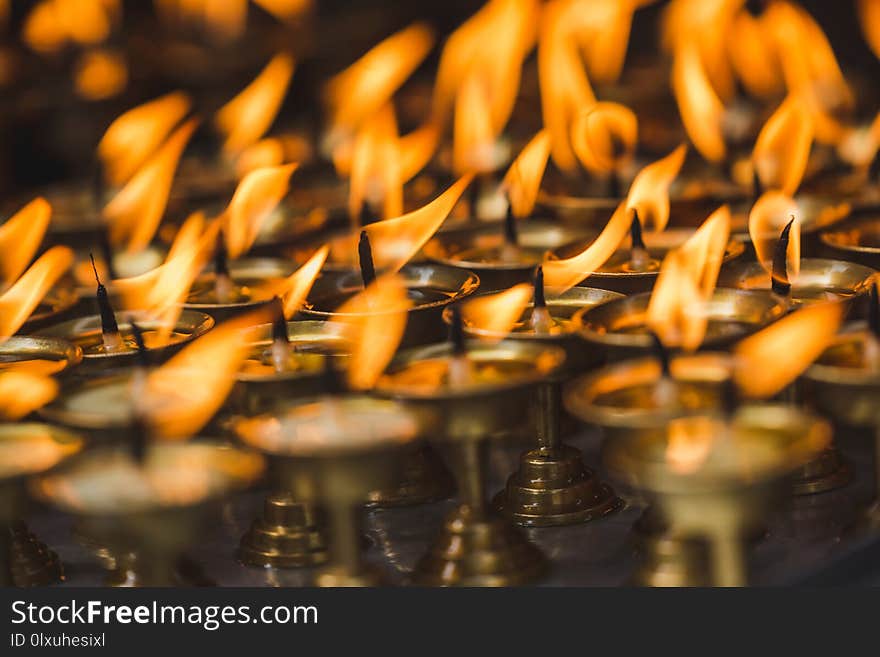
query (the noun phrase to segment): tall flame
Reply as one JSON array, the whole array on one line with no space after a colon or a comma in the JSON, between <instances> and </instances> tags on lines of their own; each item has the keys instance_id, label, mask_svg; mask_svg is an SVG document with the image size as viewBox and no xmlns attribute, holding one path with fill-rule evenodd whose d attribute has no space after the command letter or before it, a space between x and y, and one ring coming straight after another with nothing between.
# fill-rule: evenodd
<instances>
[{"instance_id":1,"label":"tall flame","mask_svg":"<svg viewBox=\"0 0 880 657\"><path fill-rule=\"evenodd\" d=\"M722 124L725 108L709 80L703 67L698 50L691 44L686 44L679 47L674 56L672 75L672 85L684 126L692 142L702 156L713 163L725 159L726 149L722 129Z\"/></svg>"},{"instance_id":2,"label":"tall flame","mask_svg":"<svg viewBox=\"0 0 880 657\"><path fill-rule=\"evenodd\" d=\"M793 218L795 219L790 232L788 249L786 255L787 272L790 279L796 277L800 269L800 234L799 209L795 200L779 192L770 191L763 194L754 205L749 214L749 235L755 249L757 261L770 273L774 249L786 224Z\"/></svg>"},{"instance_id":3,"label":"tall flame","mask_svg":"<svg viewBox=\"0 0 880 657\"><path fill-rule=\"evenodd\" d=\"M722 206L710 215L693 235L683 244L678 249L683 255L686 264L699 287L704 298L709 298L714 291L723 261L730 233L731 215L728 206Z\"/></svg>"},{"instance_id":4,"label":"tall flame","mask_svg":"<svg viewBox=\"0 0 880 657\"><path fill-rule=\"evenodd\" d=\"M571 3L573 11L572 17L577 23L575 34L583 51L591 78L601 83L615 82L619 77L622 70L626 54L633 14L638 7L651 3L655 0L575 0Z\"/></svg>"},{"instance_id":5,"label":"tall flame","mask_svg":"<svg viewBox=\"0 0 880 657\"><path fill-rule=\"evenodd\" d=\"M43 0L35 5L27 16L23 28L23 36L26 43L37 52L54 54L68 42L83 45L94 45L104 41L108 38L114 22L120 12L120 4L118 0Z\"/></svg>"},{"instance_id":6,"label":"tall flame","mask_svg":"<svg viewBox=\"0 0 880 657\"><path fill-rule=\"evenodd\" d=\"M795 96L789 96L766 122L758 136L752 155L753 163L756 172L764 189L778 190L792 197L800 184L807 167L813 138L813 128L811 115L804 108L802 100Z\"/></svg>"},{"instance_id":7,"label":"tall flame","mask_svg":"<svg viewBox=\"0 0 880 657\"><path fill-rule=\"evenodd\" d=\"M729 26L727 39L730 61L735 73L750 94L763 98L770 98L780 95L784 87L784 83L780 60L763 24L763 19L754 17L746 8L742 8Z\"/></svg>"},{"instance_id":8,"label":"tall flame","mask_svg":"<svg viewBox=\"0 0 880 657\"><path fill-rule=\"evenodd\" d=\"M572 125L571 145L578 159L585 168L594 173L605 174L619 171L633 156L637 142L638 124L635 114L625 106L615 103L599 102L577 116Z\"/></svg>"},{"instance_id":9,"label":"tall flame","mask_svg":"<svg viewBox=\"0 0 880 657\"><path fill-rule=\"evenodd\" d=\"M348 376L349 385L355 389L368 389L374 385L395 353L405 331L408 310L412 305L404 280L397 274L386 274L379 277L366 288L339 307L338 312L347 326L346 333L352 345L349 363Z\"/></svg>"},{"instance_id":10,"label":"tall flame","mask_svg":"<svg viewBox=\"0 0 880 657\"><path fill-rule=\"evenodd\" d=\"M126 248L134 253L148 246L158 227L165 209L176 169L181 156L197 125L197 120L191 118L174 131L168 139L142 166L104 208L103 215L110 225L110 238L117 245L127 240Z\"/></svg>"},{"instance_id":11,"label":"tall flame","mask_svg":"<svg viewBox=\"0 0 880 657\"><path fill-rule=\"evenodd\" d=\"M275 281L265 286L259 291L258 295L267 297L276 296L282 298L284 315L288 319L292 318L303 305L329 254L329 246L323 245L297 271L287 278L280 281Z\"/></svg>"},{"instance_id":12,"label":"tall flame","mask_svg":"<svg viewBox=\"0 0 880 657\"><path fill-rule=\"evenodd\" d=\"M683 165L688 148L684 145L680 145L667 156L643 168L634 179L629 190L627 201L628 207L635 209L643 226L655 231L662 231L668 222L670 213L669 188Z\"/></svg>"},{"instance_id":13,"label":"tall flame","mask_svg":"<svg viewBox=\"0 0 880 657\"><path fill-rule=\"evenodd\" d=\"M836 303L823 303L809 306L796 311L738 343L734 351L734 378L739 388L749 397L762 398L773 396L794 380L824 351L836 334L843 317L843 305Z\"/></svg>"},{"instance_id":14,"label":"tall flame","mask_svg":"<svg viewBox=\"0 0 880 657\"><path fill-rule=\"evenodd\" d=\"M528 305L534 291L533 286L528 283L522 283L497 293L477 296L468 300L462 304L462 318L468 328L475 328L501 338L513 328Z\"/></svg>"},{"instance_id":15,"label":"tall flame","mask_svg":"<svg viewBox=\"0 0 880 657\"><path fill-rule=\"evenodd\" d=\"M69 268L73 261L73 252L67 247L56 246L47 251L7 290L0 297L0 340L10 337L21 327L56 282Z\"/></svg>"},{"instance_id":16,"label":"tall flame","mask_svg":"<svg viewBox=\"0 0 880 657\"><path fill-rule=\"evenodd\" d=\"M123 91L128 81L128 67L123 54L116 50L97 48L82 54L77 60L73 76L75 89L79 96L88 100L101 100L115 96Z\"/></svg>"},{"instance_id":17,"label":"tall flame","mask_svg":"<svg viewBox=\"0 0 880 657\"><path fill-rule=\"evenodd\" d=\"M296 163L282 166L259 168L247 174L239 184L229 204L223 214L226 244L231 258L237 258L244 254L253 244L265 219L271 214L288 192L290 178L296 168Z\"/></svg>"},{"instance_id":18,"label":"tall flame","mask_svg":"<svg viewBox=\"0 0 880 657\"><path fill-rule=\"evenodd\" d=\"M0 419L7 421L12 421L20 419L51 402L57 395L60 386L51 376L25 371L2 371L0 375Z\"/></svg>"},{"instance_id":19,"label":"tall flame","mask_svg":"<svg viewBox=\"0 0 880 657\"><path fill-rule=\"evenodd\" d=\"M163 439L184 439L193 436L210 420L223 404L235 382L235 376L248 352L245 332L251 327L271 320L267 311L258 312L224 322L188 345L164 364L150 372L136 402L157 437Z\"/></svg>"},{"instance_id":20,"label":"tall flame","mask_svg":"<svg viewBox=\"0 0 880 657\"><path fill-rule=\"evenodd\" d=\"M532 138L509 168L501 184L508 197L514 217L521 218L529 216L534 208L541 182L550 155L550 134L545 130L541 130Z\"/></svg>"},{"instance_id":21,"label":"tall flame","mask_svg":"<svg viewBox=\"0 0 880 657\"><path fill-rule=\"evenodd\" d=\"M0 283L4 288L10 285L18 278L28 265L41 244L50 220L52 209L49 203L42 197L38 197L26 205L0 227Z\"/></svg>"},{"instance_id":22,"label":"tall flame","mask_svg":"<svg viewBox=\"0 0 880 657\"><path fill-rule=\"evenodd\" d=\"M285 52L274 56L259 75L242 91L219 110L215 118L215 125L225 137L223 148L226 153L238 153L257 142L270 128L281 106L293 75L295 64L293 57Z\"/></svg>"},{"instance_id":23,"label":"tall flame","mask_svg":"<svg viewBox=\"0 0 880 657\"><path fill-rule=\"evenodd\" d=\"M453 144L453 169L458 176L470 172L486 172L493 171L499 162L496 153L496 141L498 136L493 127L490 114L490 99L488 89L481 76L471 75L462 84L456 97Z\"/></svg>"},{"instance_id":24,"label":"tall flame","mask_svg":"<svg viewBox=\"0 0 880 657\"><path fill-rule=\"evenodd\" d=\"M357 133L352 147L349 195L349 212L352 219L356 221L360 215L362 207L365 202L375 207L382 206L382 219L396 217L403 213L403 183L400 167L397 124L393 106L388 103L373 116L364 121Z\"/></svg>"},{"instance_id":25,"label":"tall flame","mask_svg":"<svg viewBox=\"0 0 880 657\"><path fill-rule=\"evenodd\" d=\"M858 0L858 7L861 27L866 40L868 44L876 56L880 59L880 1L876 0Z\"/></svg>"},{"instance_id":26,"label":"tall flame","mask_svg":"<svg viewBox=\"0 0 880 657\"><path fill-rule=\"evenodd\" d=\"M325 91L326 100L331 112L332 140L352 134L363 120L372 115L388 102L394 93L422 62L433 45L434 36L427 24L415 23L382 41L353 64L330 80Z\"/></svg>"},{"instance_id":27,"label":"tall flame","mask_svg":"<svg viewBox=\"0 0 880 657\"><path fill-rule=\"evenodd\" d=\"M125 112L112 122L99 143L98 151L107 181L114 185L119 185L129 179L138 170L163 142L171 131L190 112L191 100L187 94L177 91L148 102Z\"/></svg>"}]
</instances>

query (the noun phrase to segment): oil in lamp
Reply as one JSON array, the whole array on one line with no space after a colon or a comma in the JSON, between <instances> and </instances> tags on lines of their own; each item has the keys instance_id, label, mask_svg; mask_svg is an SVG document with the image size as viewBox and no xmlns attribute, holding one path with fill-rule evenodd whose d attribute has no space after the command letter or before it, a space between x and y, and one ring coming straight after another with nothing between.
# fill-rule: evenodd
<instances>
[{"instance_id":1,"label":"oil in lamp","mask_svg":"<svg viewBox=\"0 0 880 657\"><path fill-rule=\"evenodd\" d=\"M22 520L22 510L26 497L26 479L44 473L81 450L84 444L83 439L74 433L48 425L33 423L5 423L0 425L0 525L0 586L27 586L48 585L63 579L63 567L57 556L28 531Z\"/></svg>"},{"instance_id":2,"label":"oil in lamp","mask_svg":"<svg viewBox=\"0 0 880 657\"><path fill-rule=\"evenodd\" d=\"M397 402L354 394L338 396L308 397L278 405L271 413L236 420L232 429L243 443L269 456L278 487L292 492L294 498L322 505L330 527L329 564L314 577L317 586L375 586L387 580L385 575L364 562L361 553L360 517L363 503L371 491L392 486L403 456L429 427L423 415Z\"/></svg>"},{"instance_id":3,"label":"oil in lamp","mask_svg":"<svg viewBox=\"0 0 880 657\"><path fill-rule=\"evenodd\" d=\"M852 262L876 269L880 262L880 222L876 217L869 214L865 214L824 230L819 234L820 246L820 254L824 257L836 260Z\"/></svg>"},{"instance_id":4,"label":"oil in lamp","mask_svg":"<svg viewBox=\"0 0 880 657\"><path fill-rule=\"evenodd\" d=\"M514 523L525 526L554 526L586 521L608 514L620 507L620 501L612 490L584 465L579 451L563 442L561 426L561 385L573 375L589 369L600 361L601 353L584 350L570 317L584 308L596 307L620 296L615 293L597 289L574 287L558 296L545 298L542 270L539 265L534 281L532 302L519 305L502 298L503 303L512 307L516 312L508 326L487 327L487 321L496 322L501 311L495 307L499 297L474 297L473 304L484 303L484 311L479 311L466 302L462 313L463 329L467 336L492 340L509 340L562 348L566 354L565 366L539 384L535 400L537 446L521 454L519 470L509 478L505 489L494 498L493 505ZM452 308L444 311L444 319L451 324ZM486 311L492 314L492 318L484 317Z\"/></svg>"},{"instance_id":5,"label":"oil in lamp","mask_svg":"<svg viewBox=\"0 0 880 657\"><path fill-rule=\"evenodd\" d=\"M762 522L775 501L784 495L786 477L793 469L815 457L830 441L830 429L824 421L792 407L778 404L747 404L739 407L728 417L701 415L676 418L663 428L638 432L628 440L613 441L607 448L606 457L609 467L648 495L658 506L674 534L708 540L712 581L717 586L744 586L748 582L744 538L751 528Z\"/></svg>"},{"instance_id":6,"label":"oil in lamp","mask_svg":"<svg viewBox=\"0 0 880 657\"><path fill-rule=\"evenodd\" d=\"M537 384L553 374L564 362L564 351L558 347L519 340L504 340L491 344L481 342L465 343L460 311L454 309L449 343L435 344L402 352L393 360L375 388L377 394L400 400L433 413L440 423L432 436L448 446L452 454L460 504L447 518L439 535L417 565L413 576L415 583L423 585L498 586L519 584L535 578L545 570L546 562L541 552L501 516L491 511L485 496L486 456L490 438L527 421L531 397Z\"/></svg>"}]
</instances>

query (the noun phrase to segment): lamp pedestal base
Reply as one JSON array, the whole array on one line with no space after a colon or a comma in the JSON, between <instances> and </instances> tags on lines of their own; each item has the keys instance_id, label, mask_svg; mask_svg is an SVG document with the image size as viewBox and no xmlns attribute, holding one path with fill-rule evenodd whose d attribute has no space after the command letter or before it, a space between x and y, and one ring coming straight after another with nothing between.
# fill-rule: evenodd
<instances>
[{"instance_id":1,"label":"lamp pedestal base","mask_svg":"<svg viewBox=\"0 0 880 657\"><path fill-rule=\"evenodd\" d=\"M393 487L369 493L366 505L369 508L389 508L421 504L447 499L455 489L453 477L444 463L430 446L425 445L404 457L400 481Z\"/></svg>"},{"instance_id":2,"label":"lamp pedestal base","mask_svg":"<svg viewBox=\"0 0 880 657\"><path fill-rule=\"evenodd\" d=\"M325 563L328 557L325 535L314 507L294 500L289 493L273 492L265 499L263 515L255 520L247 533L242 537L238 553L239 560L246 565L260 567L294 568L312 566Z\"/></svg>"},{"instance_id":3,"label":"lamp pedestal base","mask_svg":"<svg viewBox=\"0 0 880 657\"><path fill-rule=\"evenodd\" d=\"M832 446L824 450L816 457L795 471L792 485L794 495L806 495L825 492L843 487L851 482L853 476L851 468L837 448Z\"/></svg>"}]
</instances>

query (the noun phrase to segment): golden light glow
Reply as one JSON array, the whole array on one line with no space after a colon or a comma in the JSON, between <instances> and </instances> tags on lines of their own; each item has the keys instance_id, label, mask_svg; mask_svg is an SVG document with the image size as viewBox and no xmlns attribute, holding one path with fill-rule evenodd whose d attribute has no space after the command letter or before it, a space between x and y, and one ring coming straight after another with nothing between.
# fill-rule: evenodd
<instances>
[{"instance_id":1,"label":"golden light glow","mask_svg":"<svg viewBox=\"0 0 880 657\"><path fill-rule=\"evenodd\" d=\"M774 249L786 224L794 217L795 221L790 232L789 241L786 257L787 273L790 280L794 280L800 269L800 234L799 209L795 200L779 192L770 191L763 194L754 205L749 214L749 235L755 249L757 261L770 273Z\"/></svg>"},{"instance_id":2,"label":"golden light glow","mask_svg":"<svg viewBox=\"0 0 880 657\"><path fill-rule=\"evenodd\" d=\"M284 164L307 161L312 158L312 148L309 142L301 136L290 134L264 138L244 149L236 158L235 162L236 176L240 180L249 173L259 168L280 166Z\"/></svg>"},{"instance_id":3,"label":"golden light glow","mask_svg":"<svg viewBox=\"0 0 880 657\"><path fill-rule=\"evenodd\" d=\"M763 24L763 18L756 18L747 9L742 8L733 20L728 30L727 42L730 61L736 75L750 94L762 98L771 98L780 96L785 86L779 58Z\"/></svg>"},{"instance_id":4,"label":"golden light glow","mask_svg":"<svg viewBox=\"0 0 880 657\"><path fill-rule=\"evenodd\" d=\"M268 311L259 311L244 316L225 321L185 347L168 361L148 374L142 393L137 398L140 409L156 437L162 439L185 439L193 436L208 422L221 407L235 383L237 373L248 352L248 342L245 338L246 331L253 326L271 321Z\"/></svg>"},{"instance_id":5,"label":"golden light glow","mask_svg":"<svg viewBox=\"0 0 880 657\"><path fill-rule=\"evenodd\" d=\"M837 303L823 303L808 306L794 312L740 342L735 348L734 377L739 389L749 397L764 398L775 395L799 376L827 347L836 334L842 320L843 306Z\"/></svg>"},{"instance_id":6,"label":"golden light glow","mask_svg":"<svg viewBox=\"0 0 880 657\"><path fill-rule=\"evenodd\" d=\"M695 351L702 342L707 326L707 316L705 312L705 299L695 278L690 270L686 257L681 251L675 250L668 254L664 260L650 299L646 315L646 322L667 347L680 347L689 351Z\"/></svg>"},{"instance_id":7,"label":"golden light glow","mask_svg":"<svg viewBox=\"0 0 880 657\"><path fill-rule=\"evenodd\" d=\"M555 294L560 294L576 285L601 267L614 252L629 233L632 220L632 211L625 200L617 208L606 226L591 244L581 253L566 259L544 261L543 266L545 286Z\"/></svg>"},{"instance_id":8,"label":"golden light glow","mask_svg":"<svg viewBox=\"0 0 880 657\"><path fill-rule=\"evenodd\" d=\"M272 58L260 74L242 91L219 110L215 117L215 125L225 139L223 148L226 153L236 154L257 142L270 128L281 106L293 75L295 64L292 55L281 53Z\"/></svg>"},{"instance_id":9,"label":"golden light glow","mask_svg":"<svg viewBox=\"0 0 880 657\"><path fill-rule=\"evenodd\" d=\"M103 216L109 225L111 243L124 244L129 252L137 252L148 246L157 230L166 206L177 166L181 156L198 123L196 119L190 119L177 128L167 140L142 166L128 181L103 209Z\"/></svg>"},{"instance_id":10,"label":"golden light glow","mask_svg":"<svg viewBox=\"0 0 880 657\"><path fill-rule=\"evenodd\" d=\"M119 94L125 89L128 81L128 69L124 56L116 51L105 49L96 49L84 53L77 62L74 73L74 84L76 91L79 96L88 100L100 100L110 98Z\"/></svg>"},{"instance_id":11,"label":"golden light glow","mask_svg":"<svg viewBox=\"0 0 880 657\"><path fill-rule=\"evenodd\" d=\"M876 56L880 59L880 1L876 0L858 0L858 8L861 27L866 40L869 45Z\"/></svg>"},{"instance_id":12,"label":"golden light glow","mask_svg":"<svg viewBox=\"0 0 880 657\"><path fill-rule=\"evenodd\" d=\"M676 51L673 58L672 85L683 124L693 144L703 157L712 162L719 162L726 157L726 149L722 129L722 124L725 108L710 82L703 67L699 53L693 44L684 44Z\"/></svg>"},{"instance_id":13,"label":"golden light glow","mask_svg":"<svg viewBox=\"0 0 880 657\"><path fill-rule=\"evenodd\" d=\"M290 178L296 168L296 163L282 166L261 168L248 173L239 184L229 204L222 215L226 244L230 257L237 258L246 253L256 239L263 222L275 209L288 192Z\"/></svg>"},{"instance_id":14,"label":"golden light glow","mask_svg":"<svg viewBox=\"0 0 880 657\"><path fill-rule=\"evenodd\" d=\"M47 251L31 265L29 269L10 287L0 297L0 340L5 339L15 334L28 318L62 275L68 270L73 262L73 252L67 247L56 246Z\"/></svg>"},{"instance_id":15,"label":"golden light glow","mask_svg":"<svg viewBox=\"0 0 880 657\"><path fill-rule=\"evenodd\" d=\"M49 203L42 197L37 197L0 226L0 283L4 289L13 283L28 266L42 242L50 220L52 209Z\"/></svg>"},{"instance_id":16,"label":"golden light glow","mask_svg":"<svg viewBox=\"0 0 880 657\"><path fill-rule=\"evenodd\" d=\"M731 215L728 206L722 206L710 215L699 228L678 250L683 254L685 264L690 271L691 276L697 283L704 298L708 299L714 291L723 261L730 234Z\"/></svg>"},{"instance_id":17,"label":"golden light glow","mask_svg":"<svg viewBox=\"0 0 880 657\"><path fill-rule=\"evenodd\" d=\"M710 455L715 441L714 437L718 432L717 420L704 416L694 416L696 417L676 418L669 421L667 428L667 443L665 455L666 463L673 472L684 475L691 474L699 471Z\"/></svg>"},{"instance_id":18,"label":"golden light glow","mask_svg":"<svg viewBox=\"0 0 880 657\"><path fill-rule=\"evenodd\" d=\"M501 292L474 297L463 303L461 308L462 318L466 326L490 333L500 339L512 330L531 300L534 292L533 286L528 283L521 283Z\"/></svg>"},{"instance_id":19,"label":"golden light glow","mask_svg":"<svg viewBox=\"0 0 880 657\"><path fill-rule=\"evenodd\" d=\"M60 386L51 376L23 371L2 371L0 375L0 419L7 421L17 420L22 418L51 402L57 395Z\"/></svg>"},{"instance_id":20,"label":"golden light glow","mask_svg":"<svg viewBox=\"0 0 880 657\"><path fill-rule=\"evenodd\" d=\"M288 21L301 15L307 11L312 7L312 0L254 0L255 3L274 16L281 21Z\"/></svg>"},{"instance_id":21,"label":"golden light glow","mask_svg":"<svg viewBox=\"0 0 880 657\"><path fill-rule=\"evenodd\" d=\"M68 42L83 45L93 45L103 42L109 37L112 26L120 11L119 0L43 0L34 6L26 18L23 27L23 39L34 50L41 53L51 54L57 52Z\"/></svg>"},{"instance_id":22,"label":"golden light glow","mask_svg":"<svg viewBox=\"0 0 880 657\"><path fill-rule=\"evenodd\" d=\"M498 164L495 147L498 136L492 125L488 89L480 76L472 75L463 82L456 97L453 139L453 170L459 176L471 172L489 172L494 170Z\"/></svg>"},{"instance_id":23,"label":"golden light glow","mask_svg":"<svg viewBox=\"0 0 880 657\"><path fill-rule=\"evenodd\" d=\"M528 217L534 208L541 182L550 155L550 134L545 130L541 130L531 139L511 165L503 179L502 186L506 193L514 216L520 218Z\"/></svg>"},{"instance_id":24,"label":"golden light glow","mask_svg":"<svg viewBox=\"0 0 880 657\"><path fill-rule=\"evenodd\" d=\"M248 5L248 0L201 0L204 23L214 37L223 40L231 40L239 37L244 33L247 21Z\"/></svg>"},{"instance_id":25,"label":"golden light glow","mask_svg":"<svg viewBox=\"0 0 880 657\"><path fill-rule=\"evenodd\" d=\"M353 64L330 80L325 89L325 100L330 110L332 130L331 139L331 150L337 140L349 137L363 120L372 115L388 102L394 93L422 62L434 44L434 35L428 26L422 23L415 23L382 41Z\"/></svg>"},{"instance_id":26,"label":"golden light glow","mask_svg":"<svg viewBox=\"0 0 880 657\"><path fill-rule=\"evenodd\" d=\"M621 170L633 157L638 137L638 123L635 114L625 106L615 103L599 102L577 116L572 124L571 145L580 163L589 171L599 174L606 174Z\"/></svg>"},{"instance_id":27,"label":"golden light glow","mask_svg":"<svg viewBox=\"0 0 880 657\"><path fill-rule=\"evenodd\" d=\"M574 0L569 3L572 7L571 18L577 23L573 31L583 51L590 77L597 82L606 84L617 81L622 71L628 44L633 14L638 7L651 3L655 0Z\"/></svg>"},{"instance_id":28,"label":"golden light glow","mask_svg":"<svg viewBox=\"0 0 880 657\"><path fill-rule=\"evenodd\" d=\"M369 389L374 385L397 350L405 330L407 319L407 312L412 305L404 280L396 274L386 274L379 277L366 288L339 307L338 312L347 326L346 333L352 347L349 363L348 374L349 385L355 389Z\"/></svg>"},{"instance_id":29,"label":"golden light glow","mask_svg":"<svg viewBox=\"0 0 880 657\"><path fill-rule=\"evenodd\" d=\"M628 207L636 210L643 227L649 230L662 231L668 223L670 211L669 192L669 187L675 179L685 160L687 149L686 145L680 145L667 156L646 166L636 176L632 183L628 194L627 203Z\"/></svg>"},{"instance_id":30,"label":"golden light glow","mask_svg":"<svg viewBox=\"0 0 880 657\"><path fill-rule=\"evenodd\" d=\"M120 185L129 179L161 145L172 130L190 112L191 100L187 94L177 91L148 102L125 112L112 122L99 143L98 151L107 181L113 185Z\"/></svg>"},{"instance_id":31,"label":"golden light glow","mask_svg":"<svg viewBox=\"0 0 880 657\"><path fill-rule=\"evenodd\" d=\"M329 247L325 245L321 247L295 272L287 278L280 281L275 281L262 287L255 296L267 298L277 296L282 299L285 318L291 319L303 305L329 254Z\"/></svg>"},{"instance_id":32,"label":"golden light glow","mask_svg":"<svg viewBox=\"0 0 880 657\"><path fill-rule=\"evenodd\" d=\"M758 136L752 155L753 165L764 189L780 191L789 196L793 196L800 184L807 167L813 138L812 118L805 108L801 99L790 95L767 121Z\"/></svg>"},{"instance_id":33,"label":"golden light glow","mask_svg":"<svg viewBox=\"0 0 880 657\"><path fill-rule=\"evenodd\" d=\"M389 104L385 106L374 115L363 122L352 145L349 190L349 215L357 224L364 202L374 208L382 207L381 218L388 219L398 216L403 213L403 183L400 165L397 124L393 106Z\"/></svg>"}]
</instances>

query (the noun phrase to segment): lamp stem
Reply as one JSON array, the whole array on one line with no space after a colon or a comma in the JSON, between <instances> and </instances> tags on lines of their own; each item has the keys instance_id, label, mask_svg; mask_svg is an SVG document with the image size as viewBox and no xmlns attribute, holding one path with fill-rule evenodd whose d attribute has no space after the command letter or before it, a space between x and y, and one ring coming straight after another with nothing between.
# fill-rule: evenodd
<instances>
[{"instance_id":1,"label":"lamp stem","mask_svg":"<svg viewBox=\"0 0 880 657\"><path fill-rule=\"evenodd\" d=\"M360 508L344 500L327 505L327 511L329 518L331 537L330 551L331 555L331 564L347 575L356 576L362 572L362 559L360 545Z\"/></svg>"},{"instance_id":2,"label":"lamp stem","mask_svg":"<svg viewBox=\"0 0 880 657\"><path fill-rule=\"evenodd\" d=\"M537 411L538 447L550 451L557 449L560 444L560 423L561 401L561 391L559 382L552 381L541 384L538 388L536 399Z\"/></svg>"},{"instance_id":3,"label":"lamp stem","mask_svg":"<svg viewBox=\"0 0 880 657\"><path fill-rule=\"evenodd\" d=\"M711 541L711 556L712 562L713 584L719 587L742 587L747 585L747 570L743 551L742 542L738 534L725 531L723 532L716 532Z\"/></svg>"},{"instance_id":4,"label":"lamp stem","mask_svg":"<svg viewBox=\"0 0 880 657\"><path fill-rule=\"evenodd\" d=\"M485 440L464 440L456 445L456 465L455 470L460 500L462 504L468 507L475 516L480 517L486 513L486 504L484 486L484 475L487 463L488 446Z\"/></svg>"}]
</instances>

